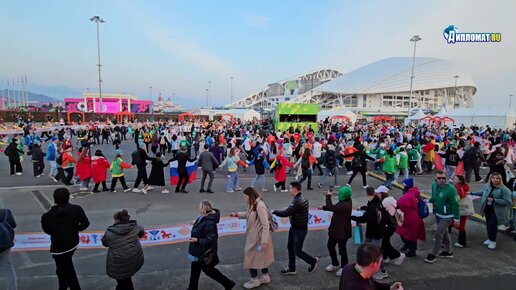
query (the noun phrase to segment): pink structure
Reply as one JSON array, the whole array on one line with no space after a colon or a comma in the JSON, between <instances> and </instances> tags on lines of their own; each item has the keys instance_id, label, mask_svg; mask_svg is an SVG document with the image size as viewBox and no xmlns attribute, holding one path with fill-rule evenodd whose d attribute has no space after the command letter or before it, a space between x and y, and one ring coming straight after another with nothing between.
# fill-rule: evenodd
<instances>
[{"instance_id":1,"label":"pink structure","mask_svg":"<svg viewBox=\"0 0 516 290\"><path fill-rule=\"evenodd\" d=\"M100 101L98 97L85 94L83 98L65 98L65 107L67 112L94 112L93 107L95 104L95 112L100 113L116 113L120 112L143 113L150 113L153 109L153 102L146 100L136 100L133 96L122 94L114 95L116 94L103 95L102 102L102 111L100 108Z\"/></svg>"}]
</instances>

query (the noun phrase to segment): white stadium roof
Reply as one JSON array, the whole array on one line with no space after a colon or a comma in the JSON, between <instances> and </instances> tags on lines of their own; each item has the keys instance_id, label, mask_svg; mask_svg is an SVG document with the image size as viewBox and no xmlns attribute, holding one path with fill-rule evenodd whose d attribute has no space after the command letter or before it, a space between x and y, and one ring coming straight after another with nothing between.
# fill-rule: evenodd
<instances>
[{"instance_id":1,"label":"white stadium roof","mask_svg":"<svg viewBox=\"0 0 516 290\"><path fill-rule=\"evenodd\" d=\"M352 71L322 85L314 89L314 91L347 95L354 94L371 94L401 92L409 92L412 64L412 57L394 57L381 60ZM453 87L455 81L453 77L458 74L459 78L457 84L458 88L467 86L477 88L470 74L460 69L457 65L450 61L441 59L419 57L415 59L413 91Z\"/></svg>"}]
</instances>

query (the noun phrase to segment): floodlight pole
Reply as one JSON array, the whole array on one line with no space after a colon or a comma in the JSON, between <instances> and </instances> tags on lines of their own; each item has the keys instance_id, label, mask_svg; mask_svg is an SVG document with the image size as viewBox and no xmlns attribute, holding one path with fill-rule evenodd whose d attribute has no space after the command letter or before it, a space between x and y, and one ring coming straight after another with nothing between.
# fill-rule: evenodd
<instances>
[{"instance_id":1,"label":"floodlight pole","mask_svg":"<svg viewBox=\"0 0 516 290\"><path fill-rule=\"evenodd\" d=\"M98 65L97 63L98 68L99 98L99 107L102 114L102 108L102 86L101 71L100 50L99 24L101 23L105 23L105 20L104 20L98 16L94 16L89 20L95 22L96 22L97 28L97 40L98 60ZM96 104L95 97L93 97L93 98L93 112L96 113L96 109L95 102Z\"/></svg>"},{"instance_id":2,"label":"floodlight pole","mask_svg":"<svg viewBox=\"0 0 516 290\"><path fill-rule=\"evenodd\" d=\"M412 106L413 84L414 74L415 61L416 51L416 46L417 42L421 40L421 36L420 38L417 34L410 39L411 42L414 42L413 56L412 67L411 77L410 84L410 91L409 102L408 111L408 115L409 117L411 112ZM420 99L419 105L421 108L421 101Z\"/></svg>"}]
</instances>

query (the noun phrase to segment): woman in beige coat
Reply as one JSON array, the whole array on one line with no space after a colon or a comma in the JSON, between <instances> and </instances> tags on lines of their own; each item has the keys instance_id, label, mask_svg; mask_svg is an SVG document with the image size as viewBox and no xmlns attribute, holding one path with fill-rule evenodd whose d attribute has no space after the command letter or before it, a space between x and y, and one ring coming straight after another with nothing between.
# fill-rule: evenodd
<instances>
[{"instance_id":1,"label":"woman in beige coat","mask_svg":"<svg viewBox=\"0 0 516 290\"><path fill-rule=\"evenodd\" d=\"M247 212L232 213L231 216L246 219L246 238L244 258L244 269L250 269L251 279L242 286L247 289L252 289L264 284L270 283L270 277L268 274L268 268L274 261L274 256L272 238L269 222L269 210L258 192L253 187L248 187L243 192L244 198L248 206ZM262 275L258 278L258 270L261 270Z\"/></svg>"}]
</instances>

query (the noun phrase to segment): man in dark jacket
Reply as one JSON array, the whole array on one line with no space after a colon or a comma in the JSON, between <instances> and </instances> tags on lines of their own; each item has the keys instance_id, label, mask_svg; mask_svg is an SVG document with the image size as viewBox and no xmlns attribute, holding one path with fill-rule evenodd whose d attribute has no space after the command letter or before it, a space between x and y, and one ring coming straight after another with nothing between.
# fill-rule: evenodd
<instances>
[{"instance_id":1,"label":"man in dark jacket","mask_svg":"<svg viewBox=\"0 0 516 290\"><path fill-rule=\"evenodd\" d=\"M81 289L77 278L72 259L74 253L79 243L79 232L84 230L88 227L90 223L83 210L79 205L74 205L69 203L70 192L65 188L57 188L53 194L55 205L47 212L42 216L41 221L43 231L49 235L51 239L50 251L56 264L56 273L58 277L59 285L59 289Z\"/></svg>"},{"instance_id":2,"label":"man in dark jacket","mask_svg":"<svg viewBox=\"0 0 516 290\"><path fill-rule=\"evenodd\" d=\"M32 155L33 173L35 177L40 177L43 175L43 171L45 167L44 158L47 154L42 151L40 142L36 141L33 143Z\"/></svg>"},{"instance_id":3,"label":"man in dark jacket","mask_svg":"<svg viewBox=\"0 0 516 290\"><path fill-rule=\"evenodd\" d=\"M355 148L358 150L350 154L342 156L344 157L342 158L353 157L353 159L351 162L352 172L353 172L347 184L349 186L357 174L361 172L362 178L363 188L367 188L366 176L367 168L367 160L376 161L372 157L368 156L364 150L364 146L362 144L358 144Z\"/></svg>"},{"instance_id":4,"label":"man in dark jacket","mask_svg":"<svg viewBox=\"0 0 516 290\"><path fill-rule=\"evenodd\" d=\"M332 200L333 191L328 191L326 195L326 205L321 207L322 210L334 212L333 213L328 232L329 235L327 245L332 264L326 267L326 271L331 272L337 271L336 275L340 276L342 272L342 268L348 264L347 249L346 247L347 241L351 236L351 223L352 201L351 197L352 193L352 189L348 185L340 188L338 195L338 203L333 205ZM339 253L341 257L341 263L339 264L335 247L338 243Z\"/></svg>"},{"instance_id":5,"label":"man in dark jacket","mask_svg":"<svg viewBox=\"0 0 516 290\"><path fill-rule=\"evenodd\" d=\"M6 221L9 234L6 236L9 237L8 244L4 244L0 249L0 268L3 272L3 275L7 284L7 290L17 289L17 279L16 272L11 260L11 249L14 245L14 229L17 226L12 213L10 209L4 209L0 208L0 223Z\"/></svg>"},{"instance_id":6,"label":"man in dark jacket","mask_svg":"<svg viewBox=\"0 0 516 290\"><path fill-rule=\"evenodd\" d=\"M320 180L320 181L318 185L320 189L324 183L326 178L330 174L334 176L334 183L335 187L339 187L338 182L338 177L337 160L337 156L334 150L334 146L332 145L328 145L328 148L326 152L323 156L323 164L325 167L324 173Z\"/></svg>"},{"instance_id":7,"label":"man in dark jacket","mask_svg":"<svg viewBox=\"0 0 516 290\"><path fill-rule=\"evenodd\" d=\"M475 182L484 182L479 173L480 167L484 159L482 151L480 149L480 142L475 142L473 147L471 147L465 151L464 155L463 155L465 174L466 181L469 183L471 179L472 171L475 175Z\"/></svg>"},{"instance_id":8,"label":"man in dark jacket","mask_svg":"<svg viewBox=\"0 0 516 290\"><path fill-rule=\"evenodd\" d=\"M186 146L182 146L180 152L173 157L170 161L178 161L178 174L179 178L178 183L175 190L176 193L180 192L184 193L188 193L185 188L188 182L189 178L189 177L186 166L187 161L193 162L197 159L195 158L190 158L188 153L187 155L187 148Z\"/></svg>"},{"instance_id":9,"label":"man in dark jacket","mask_svg":"<svg viewBox=\"0 0 516 290\"><path fill-rule=\"evenodd\" d=\"M308 264L310 265L308 271L313 272L316 268L318 263L318 259L311 256L302 250L303 244L308 231L308 227L309 201L301 194L301 184L298 182L292 182L290 185L290 194L294 197L292 202L288 208L284 210L276 210L272 213L279 217L289 217L291 226L289 230L287 250L288 248L289 263L288 267L282 270L281 273L285 275L294 275L297 273L295 260L296 256L300 258Z\"/></svg>"},{"instance_id":10,"label":"man in dark jacket","mask_svg":"<svg viewBox=\"0 0 516 290\"><path fill-rule=\"evenodd\" d=\"M218 168L219 163L213 154L209 151L209 147L206 143L204 146L204 150L199 156L199 160L198 162L202 169L203 174L201 182L201 188L199 192L215 193L211 189L214 177L214 163ZM205 192L204 187L207 175L209 177L208 186Z\"/></svg>"},{"instance_id":11,"label":"man in dark jacket","mask_svg":"<svg viewBox=\"0 0 516 290\"><path fill-rule=\"evenodd\" d=\"M22 166L20 160L20 153L23 154L24 152L20 150L18 150L18 138L14 137L11 141L8 146L5 150L4 153L9 158L10 170L10 174L13 175L22 175Z\"/></svg>"},{"instance_id":12,"label":"man in dark jacket","mask_svg":"<svg viewBox=\"0 0 516 290\"><path fill-rule=\"evenodd\" d=\"M138 189L139 186L142 181L144 186L143 191L146 195L147 191L152 189L148 184L148 178L147 174L146 169L147 160L153 160L153 158L149 157L144 147L140 147L142 148L137 149L138 155L137 161L135 165L136 165L137 169L137 175L132 191L138 193L138 192L142 192L142 190Z\"/></svg>"},{"instance_id":13,"label":"man in dark jacket","mask_svg":"<svg viewBox=\"0 0 516 290\"><path fill-rule=\"evenodd\" d=\"M378 272L382 261L382 253L380 247L369 243L365 243L358 246L356 257L356 263L350 264L343 269L339 285L339 290L403 290L404 288L400 282L396 282L391 285L377 282L372 278L374 274Z\"/></svg>"}]
</instances>

